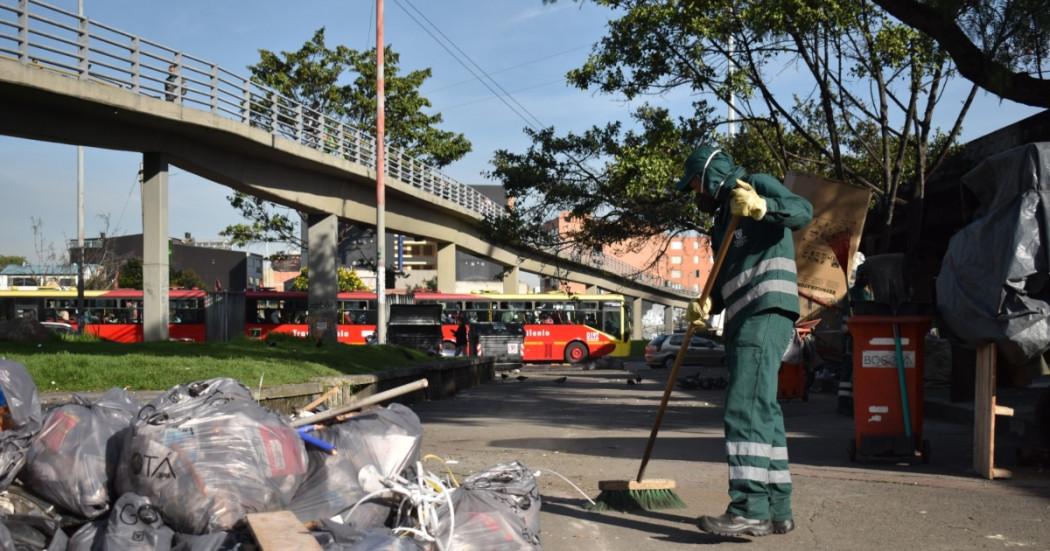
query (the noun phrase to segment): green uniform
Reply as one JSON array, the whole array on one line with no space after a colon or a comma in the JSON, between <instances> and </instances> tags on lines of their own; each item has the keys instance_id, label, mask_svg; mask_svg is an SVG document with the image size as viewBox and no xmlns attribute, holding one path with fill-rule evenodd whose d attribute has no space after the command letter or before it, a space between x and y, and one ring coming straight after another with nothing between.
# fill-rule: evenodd
<instances>
[{"instance_id":1,"label":"green uniform","mask_svg":"<svg viewBox=\"0 0 1050 551\"><path fill-rule=\"evenodd\" d=\"M725 429L731 503L727 512L753 519L787 520L791 518L791 484L782 412L776 398L780 362L792 336L793 324L799 314L795 257L791 231L803 227L812 219L812 208L808 201L790 192L774 177L762 174L748 175L726 154L706 146L693 154L703 162L692 175L687 163L687 177L700 176L706 193L723 203L715 222L712 243L719 247L731 216L725 200L737 177L747 182L767 201L767 212L762 220L742 219L735 233L712 295L713 312L724 311L727 360L730 376L725 408Z\"/></svg>"}]
</instances>

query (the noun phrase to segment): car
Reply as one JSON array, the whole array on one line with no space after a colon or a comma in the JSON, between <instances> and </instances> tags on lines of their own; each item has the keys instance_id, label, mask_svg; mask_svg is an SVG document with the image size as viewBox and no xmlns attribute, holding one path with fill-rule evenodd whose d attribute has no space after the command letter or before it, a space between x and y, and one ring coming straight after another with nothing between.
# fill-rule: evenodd
<instances>
[{"instance_id":1,"label":"car","mask_svg":"<svg viewBox=\"0 0 1050 551\"><path fill-rule=\"evenodd\" d=\"M671 368L681 345L685 337L684 333L659 334L651 340L645 348L644 354L645 364L655 368ZM718 366L725 365L725 349L723 345L705 337L693 336L683 364L696 364L708 366Z\"/></svg>"},{"instance_id":2,"label":"car","mask_svg":"<svg viewBox=\"0 0 1050 551\"><path fill-rule=\"evenodd\" d=\"M44 328L53 333L58 334L72 334L76 332L71 324L62 322L54 322L46 321L40 323Z\"/></svg>"}]
</instances>

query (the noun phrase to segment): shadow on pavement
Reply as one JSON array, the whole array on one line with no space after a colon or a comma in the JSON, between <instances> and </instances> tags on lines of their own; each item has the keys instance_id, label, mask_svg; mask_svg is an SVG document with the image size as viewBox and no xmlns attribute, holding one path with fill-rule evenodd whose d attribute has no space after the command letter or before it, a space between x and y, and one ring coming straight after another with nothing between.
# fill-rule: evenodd
<instances>
[{"instance_id":1,"label":"shadow on pavement","mask_svg":"<svg viewBox=\"0 0 1050 551\"><path fill-rule=\"evenodd\" d=\"M653 539L669 543L692 544L747 543L751 541L744 538L729 538L707 534L696 529L693 518L666 513L644 511L637 513L601 512L590 511L583 508L584 501L543 496L542 510L550 514L613 526L652 534ZM684 528L666 524L673 523L684 525ZM650 521L662 521L658 523Z\"/></svg>"}]
</instances>

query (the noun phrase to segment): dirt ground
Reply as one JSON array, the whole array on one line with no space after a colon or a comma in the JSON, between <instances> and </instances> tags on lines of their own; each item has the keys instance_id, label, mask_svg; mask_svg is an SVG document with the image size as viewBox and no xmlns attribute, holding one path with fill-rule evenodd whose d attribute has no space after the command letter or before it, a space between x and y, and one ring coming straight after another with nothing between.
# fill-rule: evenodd
<instances>
[{"instance_id":1,"label":"dirt ground","mask_svg":"<svg viewBox=\"0 0 1050 551\"><path fill-rule=\"evenodd\" d=\"M674 478L688 508L643 514L597 513L584 510L585 498L552 472L562 474L594 498L599 480L633 478L643 451L666 378L666 371L629 363L627 370L541 369L522 372L528 379L518 382L515 376L466 391L451 399L414 405L425 425L424 452L443 456L457 475L467 474L495 463L518 459L541 474L543 546L548 550L664 550L690 546L745 544L757 549L805 550L824 549L908 549L943 550L1016 548L1050 550L1050 473L1019 471L1013 480L988 482L969 475L971 435L967 426L926 421L925 433L933 445L930 465L850 464L845 447L854 430L852 420L835 414L834 395L817 394L808 402L784 402L794 485L794 508L798 528L790 534L751 539L727 539L705 535L694 527L697 515L722 513L727 502L721 406L724 390L675 391L646 478ZM628 385L627 378L641 376L641 384ZM685 374L699 369L686 367Z\"/></svg>"}]
</instances>

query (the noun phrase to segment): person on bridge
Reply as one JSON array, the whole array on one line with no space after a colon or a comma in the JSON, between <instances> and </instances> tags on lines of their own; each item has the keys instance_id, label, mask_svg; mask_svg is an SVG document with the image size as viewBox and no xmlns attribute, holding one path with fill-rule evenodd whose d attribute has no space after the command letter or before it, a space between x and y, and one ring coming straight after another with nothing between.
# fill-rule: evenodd
<instances>
[{"instance_id":1,"label":"person on bridge","mask_svg":"<svg viewBox=\"0 0 1050 551\"><path fill-rule=\"evenodd\" d=\"M777 402L778 371L799 314L795 254L791 232L803 227L813 218L810 202L790 192L774 177L764 174L750 174L735 164L729 154L711 145L700 146L688 157L678 190L693 189L700 211L713 215L712 244L720 246L732 215L742 217L710 298L703 304L693 300L686 317L698 329L705 329L710 314L725 310L725 343L730 379L725 403L724 424L729 475L730 505L722 516L702 516L698 521L700 530L724 536L783 534L794 529L786 437L781 408Z\"/></svg>"}]
</instances>

